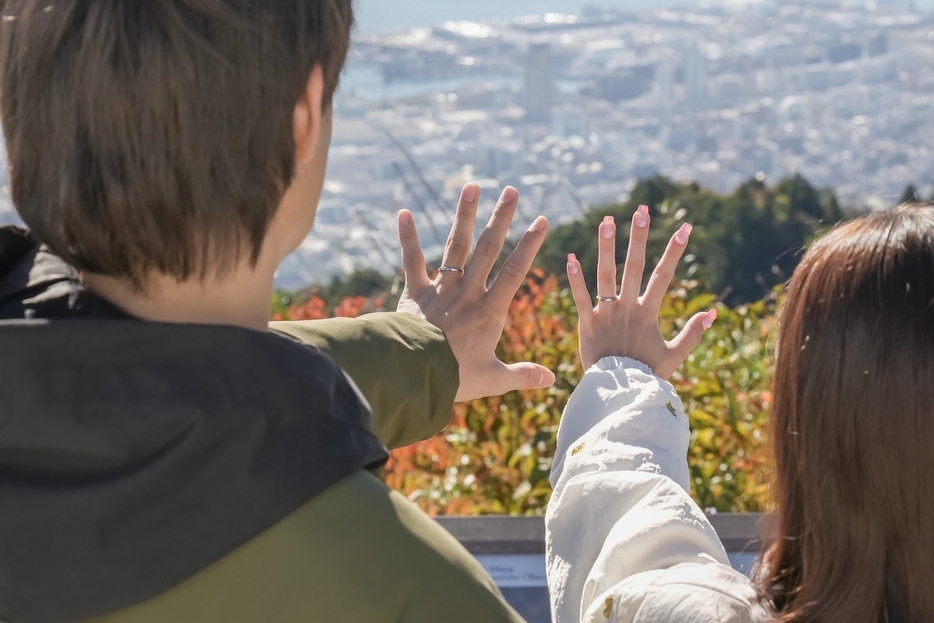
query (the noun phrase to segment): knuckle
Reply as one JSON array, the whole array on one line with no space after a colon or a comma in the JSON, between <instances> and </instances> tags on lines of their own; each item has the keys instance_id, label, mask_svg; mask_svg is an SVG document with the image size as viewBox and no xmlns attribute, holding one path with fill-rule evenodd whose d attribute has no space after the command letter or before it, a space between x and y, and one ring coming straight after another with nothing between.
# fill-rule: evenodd
<instances>
[{"instance_id":1,"label":"knuckle","mask_svg":"<svg viewBox=\"0 0 934 623\"><path fill-rule=\"evenodd\" d=\"M511 218L515 208L514 203L498 201L494 209L493 214L493 218Z\"/></svg>"},{"instance_id":2,"label":"knuckle","mask_svg":"<svg viewBox=\"0 0 934 623\"><path fill-rule=\"evenodd\" d=\"M681 259L681 254L684 253L684 245L681 244L676 240L673 237L665 250L665 255L676 259Z\"/></svg>"},{"instance_id":3,"label":"knuckle","mask_svg":"<svg viewBox=\"0 0 934 623\"><path fill-rule=\"evenodd\" d=\"M631 254L627 257L625 265L628 270L634 270L643 271L645 267L646 260L644 255L636 254Z\"/></svg>"},{"instance_id":4,"label":"knuckle","mask_svg":"<svg viewBox=\"0 0 934 623\"><path fill-rule=\"evenodd\" d=\"M663 266L658 268L657 272L657 276L659 280L663 283L669 283L674 277L675 271L669 267Z\"/></svg>"},{"instance_id":5,"label":"knuckle","mask_svg":"<svg viewBox=\"0 0 934 623\"><path fill-rule=\"evenodd\" d=\"M501 274L512 280L521 280L526 276L526 272L521 264L514 260L508 260L503 266Z\"/></svg>"},{"instance_id":6,"label":"knuckle","mask_svg":"<svg viewBox=\"0 0 934 623\"><path fill-rule=\"evenodd\" d=\"M450 253L459 255L470 251L466 244L458 240L450 240L447 245L447 251Z\"/></svg>"},{"instance_id":7,"label":"knuckle","mask_svg":"<svg viewBox=\"0 0 934 623\"><path fill-rule=\"evenodd\" d=\"M477 253L485 257L498 256L500 252L500 247L494 241L487 239L482 239L478 242L477 249Z\"/></svg>"}]
</instances>

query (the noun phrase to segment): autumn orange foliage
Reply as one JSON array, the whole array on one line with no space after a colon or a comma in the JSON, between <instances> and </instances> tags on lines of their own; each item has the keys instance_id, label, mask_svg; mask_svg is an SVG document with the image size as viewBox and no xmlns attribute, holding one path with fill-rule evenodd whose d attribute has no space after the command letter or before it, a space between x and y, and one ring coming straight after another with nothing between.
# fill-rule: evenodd
<instances>
[{"instance_id":1,"label":"autumn orange foliage","mask_svg":"<svg viewBox=\"0 0 934 623\"><path fill-rule=\"evenodd\" d=\"M548 477L555 450L557 430L562 411L582 374L576 331L577 316L572 297L557 278L537 272L531 276L514 300L498 353L504 361L535 361L557 372L557 383L551 389L519 392L456 406L451 425L442 433L419 444L393 452L385 473L385 482L432 515L543 514L551 493ZM759 511L768 501L765 427L768 417L771 364L767 348L775 326L776 294L766 301L731 309L719 305L720 319L701 346L671 380L684 400L693 427L690 457L694 497L702 507L726 511ZM698 283L686 281L667 298L660 317L663 332L670 335L679 330L690 315L716 304L714 296L697 291ZM327 310L322 299L312 296L307 303L291 307L283 317L294 319L322 318L331 315L352 317L379 308L378 302L360 298L344 300L336 310Z\"/></svg>"},{"instance_id":2,"label":"autumn orange foliage","mask_svg":"<svg viewBox=\"0 0 934 623\"><path fill-rule=\"evenodd\" d=\"M371 300L361 296L344 299L335 309L329 310L325 301L316 294L312 293L304 303L292 303L285 311L277 313L272 318L277 321L288 320L300 321L324 319L334 317L356 318L365 313L381 310L382 304L380 299Z\"/></svg>"}]
</instances>

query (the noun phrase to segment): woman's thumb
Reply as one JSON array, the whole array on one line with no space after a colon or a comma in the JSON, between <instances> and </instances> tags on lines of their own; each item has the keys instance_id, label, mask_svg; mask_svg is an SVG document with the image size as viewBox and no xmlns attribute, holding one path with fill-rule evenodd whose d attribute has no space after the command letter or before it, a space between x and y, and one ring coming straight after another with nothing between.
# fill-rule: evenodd
<instances>
[{"instance_id":1,"label":"woman's thumb","mask_svg":"<svg viewBox=\"0 0 934 623\"><path fill-rule=\"evenodd\" d=\"M678 359L678 366L686 360L693 350L697 348L700 344L706 331L712 327L718 316L717 310L712 310L705 313L699 313L690 319L680 334L669 343L669 348L673 356Z\"/></svg>"}]
</instances>

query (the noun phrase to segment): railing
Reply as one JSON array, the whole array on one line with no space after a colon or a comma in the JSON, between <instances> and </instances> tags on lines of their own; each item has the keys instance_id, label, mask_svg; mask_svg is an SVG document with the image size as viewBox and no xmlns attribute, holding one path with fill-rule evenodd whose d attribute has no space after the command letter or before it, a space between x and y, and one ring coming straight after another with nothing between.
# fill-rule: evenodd
<instances>
[{"instance_id":1,"label":"railing","mask_svg":"<svg viewBox=\"0 0 934 623\"><path fill-rule=\"evenodd\" d=\"M545 529L543 517L501 517L489 516L473 518L451 517L439 518L439 522L472 554L481 562L497 583L507 600L530 623L550 623L550 614L545 573ZM716 514L709 518L720 537L734 567L746 573L751 571L762 548L763 535L771 531L771 517L755 514Z\"/></svg>"}]
</instances>

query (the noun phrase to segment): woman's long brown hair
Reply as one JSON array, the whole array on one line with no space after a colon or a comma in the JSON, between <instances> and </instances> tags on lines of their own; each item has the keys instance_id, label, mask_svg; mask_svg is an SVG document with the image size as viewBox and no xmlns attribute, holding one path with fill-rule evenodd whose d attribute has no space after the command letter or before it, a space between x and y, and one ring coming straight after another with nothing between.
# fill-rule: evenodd
<instances>
[{"instance_id":1,"label":"woman's long brown hair","mask_svg":"<svg viewBox=\"0 0 934 623\"><path fill-rule=\"evenodd\" d=\"M840 227L813 244L791 282L782 319L777 353L772 430L776 468L773 481L779 515L779 537L764 557L761 589L782 622L899 623L934 621L934 207L916 205L873 214Z\"/></svg>"}]
</instances>

